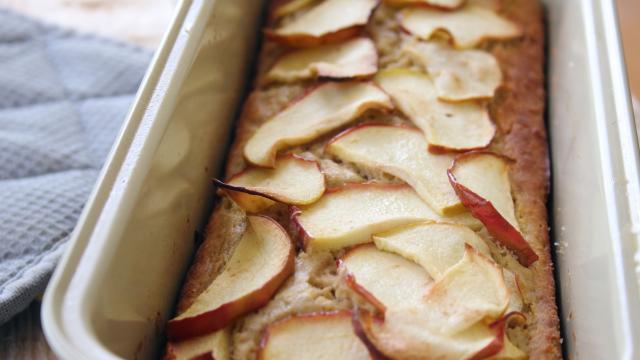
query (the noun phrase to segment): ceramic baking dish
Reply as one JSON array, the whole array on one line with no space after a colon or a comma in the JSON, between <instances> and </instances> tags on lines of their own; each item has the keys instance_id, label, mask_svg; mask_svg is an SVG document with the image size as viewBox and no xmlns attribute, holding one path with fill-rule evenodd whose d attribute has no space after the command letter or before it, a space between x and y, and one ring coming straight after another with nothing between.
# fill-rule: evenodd
<instances>
[{"instance_id":1,"label":"ceramic baking dish","mask_svg":"<svg viewBox=\"0 0 640 360\"><path fill-rule=\"evenodd\" d=\"M225 157L232 126L249 77L262 11L256 0L188 0L180 3L173 23L157 53L121 133L45 295L42 318L45 333L53 350L63 359L150 358L159 354L161 333L194 250L194 233L204 224L211 208L213 188L209 180L218 174ZM553 194L550 209L565 351L569 359L636 359L640 357L640 300L635 257L640 229L638 175L638 152L612 0L546 0L548 30L548 124L551 140Z\"/></svg>"}]
</instances>

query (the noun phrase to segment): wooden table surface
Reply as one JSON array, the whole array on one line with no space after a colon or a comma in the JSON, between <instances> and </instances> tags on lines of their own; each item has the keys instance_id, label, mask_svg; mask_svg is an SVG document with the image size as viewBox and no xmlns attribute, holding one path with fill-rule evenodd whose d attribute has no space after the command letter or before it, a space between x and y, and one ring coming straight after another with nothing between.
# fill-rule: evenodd
<instances>
[{"instance_id":1,"label":"wooden table surface","mask_svg":"<svg viewBox=\"0 0 640 360\"><path fill-rule=\"evenodd\" d=\"M170 0L0 0L0 6L6 6L50 22L128 41L151 48L155 47L159 42L163 33L171 18L171 5L176 1ZM40 322L40 302L34 301L30 307L10 321L0 327L0 359L54 359L55 357L48 346L42 333ZM619 8L619 14L631 89L636 96L640 96L640 41L636 38L640 31L640 0L616 0Z\"/></svg>"}]
</instances>

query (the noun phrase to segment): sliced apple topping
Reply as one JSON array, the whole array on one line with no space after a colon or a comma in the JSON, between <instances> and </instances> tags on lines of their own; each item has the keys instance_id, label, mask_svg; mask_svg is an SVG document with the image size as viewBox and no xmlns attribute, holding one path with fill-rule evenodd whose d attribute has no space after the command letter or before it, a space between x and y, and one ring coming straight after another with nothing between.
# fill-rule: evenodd
<instances>
[{"instance_id":1,"label":"sliced apple topping","mask_svg":"<svg viewBox=\"0 0 640 360\"><path fill-rule=\"evenodd\" d=\"M459 8L465 4L466 0L382 0L385 4L393 6L423 6L437 8L447 10L451 10Z\"/></svg>"},{"instance_id":2,"label":"sliced apple topping","mask_svg":"<svg viewBox=\"0 0 640 360\"><path fill-rule=\"evenodd\" d=\"M537 260L538 256L520 232L514 208L509 177L509 159L494 153L486 152L471 152L457 156L448 173L450 182L463 204L478 220L482 221L493 238L507 248L513 251L521 264L528 267Z\"/></svg>"},{"instance_id":3,"label":"sliced apple topping","mask_svg":"<svg viewBox=\"0 0 640 360\"><path fill-rule=\"evenodd\" d=\"M303 144L350 122L369 109L389 109L393 107L389 98L386 93L376 86L367 82L332 82L321 85L284 110L265 122L253 135L248 141L244 148L244 155L249 162L260 166L273 167L278 150L291 146Z\"/></svg>"},{"instance_id":4,"label":"sliced apple topping","mask_svg":"<svg viewBox=\"0 0 640 360\"><path fill-rule=\"evenodd\" d=\"M305 246L320 250L335 250L371 241L372 235L386 231L398 226L427 220L452 222L468 225L478 229L478 223L466 213L450 216L440 216L434 211L407 185L400 185L369 183L363 184L350 184L343 187L327 191L319 201L311 205L303 207L294 212L293 219L303 234Z\"/></svg>"},{"instance_id":5,"label":"sliced apple topping","mask_svg":"<svg viewBox=\"0 0 640 360\"><path fill-rule=\"evenodd\" d=\"M383 320L367 312L359 312L354 319L354 326L356 333L370 349L371 352L377 351L387 358L400 359L438 359L447 360L470 359L483 359L500 352L503 346L503 332L482 323L478 323L463 331L453 335L446 335L433 330L428 325L429 318L424 316L424 312L412 307L396 309L388 309Z\"/></svg>"},{"instance_id":6,"label":"sliced apple topping","mask_svg":"<svg viewBox=\"0 0 640 360\"><path fill-rule=\"evenodd\" d=\"M255 213L263 210L272 205L274 201L295 205L301 205L310 204L319 199L325 190L325 180L317 162L304 159L295 155L289 155L278 158L274 168L250 168L232 177L225 183L218 180L213 180L217 185L225 189L228 194L237 204L248 212Z\"/></svg>"},{"instance_id":7,"label":"sliced apple topping","mask_svg":"<svg viewBox=\"0 0 640 360\"><path fill-rule=\"evenodd\" d=\"M172 340L181 340L206 334L224 328L237 318L266 304L281 285L293 271L295 254L293 245L286 231L277 222L267 217L251 215L248 219L249 225L223 271L194 302L187 310L168 322L166 330L167 337Z\"/></svg>"},{"instance_id":8,"label":"sliced apple topping","mask_svg":"<svg viewBox=\"0 0 640 360\"><path fill-rule=\"evenodd\" d=\"M517 274L507 269L503 269L505 283L511 294L509 304L507 308L506 313L522 312L524 305L524 299Z\"/></svg>"},{"instance_id":9,"label":"sliced apple topping","mask_svg":"<svg viewBox=\"0 0 640 360\"><path fill-rule=\"evenodd\" d=\"M336 311L338 312L313 313L294 316L274 323L268 326L261 341L260 348L257 358L261 360L320 359L333 359L366 360L370 359L369 353L366 347L354 333L351 320L352 316L350 311Z\"/></svg>"},{"instance_id":10,"label":"sliced apple topping","mask_svg":"<svg viewBox=\"0 0 640 360\"><path fill-rule=\"evenodd\" d=\"M376 75L375 80L390 96L399 109L417 126L422 130L425 135L431 151L462 151L483 148L489 145L495 134L496 129L485 107L475 103L468 103L452 104L438 100L438 94L432 81L427 74L407 69L392 69L380 72Z\"/></svg>"},{"instance_id":11,"label":"sliced apple topping","mask_svg":"<svg viewBox=\"0 0 640 360\"><path fill-rule=\"evenodd\" d=\"M449 269L427 292L425 299L427 306L430 310L431 326L438 326L438 331L447 334L453 334L466 329L481 320L492 321L499 319L504 313L509 303L510 294L504 280L502 269L491 260L482 255L469 245L465 244L464 256L461 261Z\"/></svg>"},{"instance_id":12,"label":"sliced apple topping","mask_svg":"<svg viewBox=\"0 0 640 360\"><path fill-rule=\"evenodd\" d=\"M364 244L356 247L347 252L340 261L340 266L345 268L347 272L346 278L347 284L357 293L362 296L384 314L387 307L399 304L412 304L416 305L422 302L425 293L433 281L426 271L420 266L398 255L379 250L372 244Z\"/></svg>"},{"instance_id":13,"label":"sliced apple topping","mask_svg":"<svg viewBox=\"0 0 640 360\"><path fill-rule=\"evenodd\" d=\"M277 1L271 14L271 19L276 20L283 17L291 14L310 6L319 0L286 0L284 1Z\"/></svg>"},{"instance_id":14,"label":"sliced apple topping","mask_svg":"<svg viewBox=\"0 0 640 360\"><path fill-rule=\"evenodd\" d=\"M325 0L305 13L288 23L274 30L266 30L265 35L271 40L295 47L301 47L316 46L323 43L336 42L349 38L355 35L366 25L373 10L378 4L378 0Z\"/></svg>"},{"instance_id":15,"label":"sliced apple topping","mask_svg":"<svg viewBox=\"0 0 640 360\"><path fill-rule=\"evenodd\" d=\"M471 48L477 46L485 40L506 40L520 37L522 33L519 27L512 22L500 16L491 9L473 4L469 4L454 12L417 7L405 8L401 13L400 22L402 27L411 34L421 39L427 40L437 33L444 33L450 36L456 48Z\"/></svg>"},{"instance_id":16,"label":"sliced apple topping","mask_svg":"<svg viewBox=\"0 0 640 360\"><path fill-rule=\"evenodd\" d=\"M377 70L378 55L374 44L369 38L357 38L343 43L329 44L311 48L296 50L281 57L266 75L266 81L291 82L318 77L327 78L357 78L364 77L374 74Z\"/></svg>"},{"instance_id":17,"label":"sliced apple topping","mask_svg":"<svg viewBox=\"0 0 640 360\"><path fill-rule=\"evenodd\" d=\"M492 54L479 50L455 50L436 42L423 43L419 42L405 47L402 51L408 54L417 62L423 65L432 78L438 94L439 99L447 101L460 101L491 98L502 82L502 73L498 63Z\"/></svg>"},{"instance_id":18,"label":"sliced apple topping","mask_svg":"<svg viewBox=\"0 0 640 360\"><path fill-rule=\"evenodd\" d=\"M230 360L230 334L228 329L224 329L208 334L182 341L168 343L165 360L186 360L201 359Z\"/></svg>"},{"instance_id":19,"label":"sliced apple topping","mask_svg":"<svg viewBox=\"0 0 640 360\"><path fill-rule=\"evenodd\" d=\"M441 279L447 271L462 260L465 252L465 244L471 245L479 252L489 257L490 253L487 244L473 231L466 226L431 222L426 222L412 225L380 234L374 235L373 239L376 246L382 250L398 254L407 259L411 260L420 265L436 280Z\"/></svg>"},{"instance_id":20,"label":"sliced apple topping","mask_svg":"<svg viewBox=\"0 0 640 360\"><path fill-rule=\"evenodd\" d=\"M384 171L405 181L435 210L441 214L460 213L462 205L449 183L446 172L452 161L454 156L443 154L432 154L426 151L427 145L425 138L419 130L401 126L373 125L364 125L352 128L337 136L328 143L325 150L344 161L351 162L361 166Z\"/></svg>"}]
</instances>

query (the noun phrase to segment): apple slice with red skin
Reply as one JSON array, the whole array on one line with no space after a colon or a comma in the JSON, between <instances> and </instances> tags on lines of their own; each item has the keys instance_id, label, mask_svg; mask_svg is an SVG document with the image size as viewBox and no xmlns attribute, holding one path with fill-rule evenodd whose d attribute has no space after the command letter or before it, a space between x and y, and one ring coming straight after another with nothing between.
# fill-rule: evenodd
<instances>
[{"instance_id":1,"label":"apple slice with red skin","mask_svg":"<svg viewBox=\"0 0 640 360\"><path fill-rule=\"evenodd\" d=\"M168 342L167 349L164 360L230 360L230 330L227 328L212 333L178 342Z\"/></svg>"},{"instance_id":2,"label":"apple slice with red skin","mask_svg":"<svg viewBox=\"0 0 640 360\"><path fill-rule=\"evenodd\" d=\"M410 186L403 184L369 183L350 184L337 188L327 190L321 199L310 205L292 209L292 222L300 232L304 247L316 250L336 250L371 241L371 236L403 225L427 220L440 221L463 224L478 229L479 223L466 212L449 216L442 216L438 214L421 199Z\"/></svg>"},{"instance_id":3,"label":"apple slice with red skin","mask_svg":"<svg viewBox=\"0 0 640 360\"><path fill-rule=\"evenodd\" d=\"M338 79L363 78L375 74L378 69L378 55L375 45L371 39L360 37L340 43L323 45L317 47L294 50L285 54L279 58L265 76L266 82L293 82L315 78L329 78Z\"/></svg>"},{"instance_id":4,"label":"apple slice with red skin","mask_svg":"<svg viewBox=\"0 0 640 360\"><path fill-rule=\"evenodd\" d=\"M456 193L464 205L471 213L475 217L483 223L491 235L502 245L514 252L519 262L526 268L538 260L538 256L525 239L519 230L515 214L508 172L510 159L495 153L483 151L476 151L458 155L448 171L449 180Z\"/></svg>"},{"instance_id":5,"label":"apple slice with red skin","mask_svg":"<svg viewBox=\"0 0 640 360\"><path fill-rule=\"evenodd\" d=\"M259 168L251 167L233 176L225 183L214 178L214 183L223 188L230 198L246 211L252 213L257 213L273 205L274 201L292 205L306 205L317 201L325 191L325 180L317 161L303 159L296 155L290 154L277 158L274 168Z\"/></svg>"},{"instance_id":6,"label":"apple slice with red skin","mask_svg":"<svg viewBox=\"0 0 640 360\"><path fill-rule=\"evenodd\" d=\"M378 4L380 0L325 0L290 22L276 29L264 29L265 36L270 40L293 47L309 47L327 43L343 41L358 34L367 23L374 9Z\"/></svg>"},{"instance_id":7,"label":"apple slice with red skin","mask_svg":"<svg viewBox=\"0 0 640 360\"><path fill-rule=\"evenodd\" d=\"M426 271L419 265L396 254L378 250L374 244L362 244L351 249L340 259L338 267L346 269L346 276L345 280L348 286L368 301L382 313L390 306L401 303L421 303L424 295L433 281ZM398 279L402 279L402 287L398 286Z\"/></svg>"},{"instance_id":8,"label":"apple slice with red skin","mask_svg":"<svg viewBox=\"0 0 640 360\"><path fill-rule=\"evenodd\" d=\"M168 338L173 342L207 334L222 329L239 317L263 306L268 302L283 282L293 273L295 254L293 245L286 231L273 219L263 216L249 216L247 228L222 273L199 295L188 309L167 323L166 332Z\"/></svg>"},{"instance_id":9,"label":"apple slice with red skin","mask_svg":"<svg viewBox=\"0 0 640 360\"><path fill-rule=\"evenodd\" d=\"M352 326L352 316L350 311L340 311L311 313L292 316L268 325L261 340L257 358L261 360L319 359L336 359L363 360L371 359L367 349L356 335Z\"/></svg>"},{"instance_id":10,"label":"apple slice with red skin","mask_svg":"<svg viewBox=\"0 0 640 360\"><path fill-rule=\"evenodd\" d=\"M354 120L366 111L371 109L390 110L393 106L388 95L373 83L354 81L328 82L314 88L282 111L266 121L254 132L243 148L245 158L251 163L263 167L274 167L277 152L282 149L311 142L318 137L343 126Z\"/></svg>"}]
</instances>

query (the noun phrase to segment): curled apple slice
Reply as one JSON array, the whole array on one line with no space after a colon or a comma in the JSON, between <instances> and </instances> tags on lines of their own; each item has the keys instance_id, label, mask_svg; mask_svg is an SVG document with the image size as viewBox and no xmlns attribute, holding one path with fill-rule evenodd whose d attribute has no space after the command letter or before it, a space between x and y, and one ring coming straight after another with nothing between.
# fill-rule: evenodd
<instances>
[{"instance_id":1,"label":"curled apple slice","mask_svg":"<svg viewBox=\"0 0 640 360\"><path fill-rule=\"evenodd\" d=\"M463 359L484 359L500 352L503 347L504 331L497 327L491 327L481 323L476 324L468 329L453 335L445 335L432 330L424 323L430 319L421 317L421 311L411 311L416 309L409 307L398 309L391 309L386 312L384 320L364 311L356 312L353 320L356 333L369 348L371 353L377 352L388 358L399 359L424 359L427 353L429 359L456 360Z\"/></svg>"},{"instance_id":2,"label":"curled apple slice","mask_svg":"<svg viewBox=\"0 0 640 360\"><path fill-rule=\"evenodd\" d=\"M420 265L436 280L441 279L448 270L459 262L463 258L465 251L465 244L469 244L485 256L490 257L490 252L486 243L473 231L466 226L431 222L425 222L379 234L373 236L374 243L379 249L398 254L407 259L411 260Z\"/></svg>"},{"instance_id":3,"label":"curled apple slice","mask_svg":"<svg viewBox=\"0 0 640 360\"><path fill-rule=\"evenodd\" d=\"M507 248L513 251L521 264L528 267L539 258L520 232L514 208L509 177L509 159L494 153L486 152L471 152L457 156L448 173L451 184L464 205L473 215L484 224L493 238Z\"/></svg>"},{"instance_id":4,"label":"curled apple slice","mask_svg":"<svg viewBox=\"0 0 640 360\"><path fill-rule=\"evenodd\" d=\"M168 322L166 329L167 337L171 340L181 340L203 335L224 328L240 316L263 306L270 300L272 296L293 271L295 254L291 240L285 230L276 222L268 217L258 216L250 216L248 219L249 225L223 271L194 302L187 310Z\"/></svg>"},{"instance_id":5,"label":"curled apple slice","mask_svg":"<svg viewBox=\"0 0 640 360\"><path fill-rule=\"evenodd\" d=\"M454 334L466 329L481 320L488 321L498 320L505 312L509 303L510 295L503 276L502 269L491 260L477 252L472 246L466 244L463 259L452 267L437 281L430 287L425 296L426 305L430 308L429 315L431 326L437 326L439 332L446 334Z\"/></svg>"},{"instance_id":6,"label":"curled apple slice","mask_svg":"<svg viewBox=\"0 0 640 360\"><path fill-rule=\"evenodd\" d=\"M316 161L306 160L295 155L288 155L277 159L274 169L266 168L250 168L233 176L225 183L218 180L213 180L217 185L225 189L229 196L241 207L249 212L256 213L272 205L274 201L295 205L303 205L313 203L321 197L325 190L325 182L324 177Z\"/></svg>"},{"instance_id":7,"label":"curled apple slice","mask_svg":"<svg viewBox=\"0 0 640 360\"><path fill-rule=\"evenodd\" d=\"M411 34L421 39L428 40L436 33L443 32L450 35L456 48L472 48L487 40L506 40L520 37L522 33L519 27L512 22L500 16L494 11L485 7L472 4L468 4L460 9L452 12L416 7L406 8L401 12L400 19L401 26Z\"/></svg>"},{"instance_id":8,"label":"curled apple slice","mask_svg":"<svg viewBox=\"0 0 640 360\"><path fill-rule=\"evenodd\" d=\"M166 360L192 360L197 359L230 360L230 334L228 329L224 329L212 333L178 342L170 342L167 346L167 352L164 358Z\"/></svg>"},{"instance_id":9,"label":"curled apple slice","mask_svg":"<svg viewBox=\"0 0 640 360\"><path fill-rule=\"evenodd\" d=\"M271 40L295 47L301 47L316 46L323 43L336 42L349 38L357 34L364 25L366 25L373 10L378 4L378 0L325 0L305 13L288 23L274 30L266 29L264 34Z\"/></svg>"},{"instance_id":10,"label":"curled apple slice","mask_svg":"<svg viewBox=\"0 0 640 360\"><path fill-rule=\"evenodd\" d=\"M389 230L395 227L426 220L440 220L449 222L460 223L478 228L478 223L466 213L450 216L440 216L418 197L411 187L404 185L367 183L363 184L351 184L332 190L328 190L320 200L311 205L302 207L293 213L293 219L301 231L304 238L305 246L313 249L335 250L371 241L372 235Z\"/></svg>"},{"instance_id":11,"label":"curled apple slice","mask_svg":"<svg viewBox=\"0 0 640 360\"><path fill-rule=\"evenodd\" d=\"M305 314L295 316L273 323L267 327L261 342L257 358L261 360L320 359L334 359L365 360L370 359L369 353L366 347L354 333L351 320L352 316L350 311L336 311Z\"/></svg>"},{"instance_id":12,"label":"curled apple slice","mask_svg":"<svg viewBox=\"0 0 640 360\"><path fill-rule=\"evenodd\" d=\"M305 49L295 50L281 57L265 76L267 81L291 82L318 77L329 78L359 78L375 74L378 68L377 64L378 60L377 50L373 42L367 38L357 38L343 43L331 44Z\"/></svg>"},{"instance_id":13,"label":"curled apple slice","mask_svg":"<svg viewBox=\"0 0 640 360\"><path fill-rule=\"evenodd\" d=\"M511 294L509 304L507 308L506 313L522 313L524 306L524 297L520 285L520 281L518 275L507 269L503 269L505 283Z\"/></svg>"},{"instance_id":14,"label":"curled apple slice","mask_svg":"<svg viewBox=\"0 0 640 360\"><path fill-rule=\"evenodd\" d=\"M347 285L377 308L383 314L388 306L397 306L397 304L421 303L428 288L433 282L425 269L401 256L379 250L372 244L365 244L356 247L347 252L340 261L340 267L344 267L347 273L346 277ZM398 286L400 280L402 285Z\"/></svg>"},{"instance_id":15,"label":"curled apple slice","mask_svg":"<svg viewBox=\"0 0 640 360\"><path fill-rule=\"evenodd\" d=\"M277 151L288 146L300 145L310 141L353 120L369 109L389 109L393 107L389 98L385 92L371 83L351 81L353 82L332 82L321 85L260 126L244 147L244 155L248 161L259 166L270 167L274 166Z\"/></svg>"},{"instance_id":16,"label":"curled apple slice","mask_svg":"<svg viewBox=\"0 0 640 360\"><path fill-rule=\"evenodd\" d=\"M425 201L440 214L458 214L463 206L450 185L445 173L453 160L453 156L444 154L432 154L426 151L427 145L425 138L419 130L401 126L375 125L362 125L349 129L332 139L327 145L325 151L336 156L342 160L373 169L379 169L397 177L408 183L420 196Z\"/></svg>"},{"instance_id":17,"label":"curled apple slice","mask_svg":"<svg viewBox=\"0 0 640 360\"><path fill-rule=\"evenodd\" d=\"M382 0L385 4L393 6L421 6L437 8L445 10L451 10L459 8L465 4L466 0Z\"/></svg>"},{"instance_id":18,"label":"curled apple slice","mask_svg":"<svg viewBox=\"0 0 640 360\"><path fill-rule=\"evenodd\" d=\"M439 99L447 101L462 101L478 99L484 99L493 97L496 90L502 83L502 73L498 63L492 54L479 50L455 50L436 42L412 44L404 48L403 52L408 54L417 62L423 65L431 77L437 90Z\"/></svg>"},{"instance_id":19,"label":"curled apple slice","mask_svg":"<svg viewBox=\"0 0 640 360\"><path fill-rule=\"evenodd\" d=\"M475 103L468 103L452 104L438 100L438 94L432 81L427 74L407 69L393 69L379 72L374 80L389 94L396 105L425 135L431 151L462 151L483 148L489 145L495 135L496 129L485 107Z\"/></svg>"}]
</instances>

